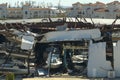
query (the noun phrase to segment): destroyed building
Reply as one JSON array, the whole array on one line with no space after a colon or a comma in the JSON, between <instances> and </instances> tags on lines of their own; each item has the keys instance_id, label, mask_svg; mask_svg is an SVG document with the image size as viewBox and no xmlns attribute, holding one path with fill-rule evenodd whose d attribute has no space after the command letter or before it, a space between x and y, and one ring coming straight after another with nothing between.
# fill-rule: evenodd
<instances>
[{"instance_id":1,"label":"destroyed building","mask_svg":"<svg viewBox=\"0 0 120 80\"><path fill-rule=\"evenodd\" d=\"M1 70L6 69L6 67L12 67L8 69L9 70L13 69L11 70L16 71L12 68L15 66L17 66L21 72L27 74L32 73L36 75L34 76L41 76L46 75L51 76L57 73L59 74L68 73L68 75L75 75L80 76L85 75L89 77L109 77L109 75L112 75L112 77L119 77L119 57L120 39L119 34L120 30L119 25L115 25L115 23L117 19L111 24L113 25L96 25L89 23L79 22L79 18L77 22L67 22L63 20L63 21L50 22L28 23L22 24L24 23L8 23L0 24L0 38L1 44L0 48L1 52L6 54L5 59L2 64L5 64L1 66ZM9 60L13 60L13 65L7 66ZM14 60L18 59L19 63L21 63L16 65ZM30 69L33 68L34 66L34 70ZM60 28L60 24L61 26L63 28ZM34 63L34 65L30 64ZM21 68L22 65L22 70Z\"/></svg>"}]
</instances>

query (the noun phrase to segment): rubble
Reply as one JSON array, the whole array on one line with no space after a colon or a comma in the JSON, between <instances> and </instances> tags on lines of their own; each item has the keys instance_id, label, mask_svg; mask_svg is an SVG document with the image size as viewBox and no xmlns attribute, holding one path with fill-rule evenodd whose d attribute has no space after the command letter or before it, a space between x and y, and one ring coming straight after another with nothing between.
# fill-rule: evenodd
<instances>
[{"instance_id":1,"label":"rubble","mask_svg":"<svg viewBox=\"0 0 120 80\"><path fill-rule=\"evenodd\" d=\"M1 57L2 62L0 64L1 73L5 72L3 71L8 71L17 72L21 74L32 76L38 76L42 77L43 75L46 76L52 76L55 74L66 74L69 76L78 76L99 77L108 77L108 72L109 74L111 70L116 72L115 73L115 77L119 77L119 67L118 63L119 59L119 36L114 36L119 33L119 25L115 25L113 24L117 21L116 20L111 24L113 25L100 25L99 27L94 25L90 23L78 22L67 22L63 20L64 21L56 22L42 22L33 23L35 22L28 23L22 24L24 23L8 23L0 24L0 52L1 56L5 56L3 58ZM113 46L113 43L116 43L116 45ZM62 26L62 29L60 29L60 26ZM16 63L16 62L20 62L21 63ZM25 70L21 69L24 68Z\"/></svg>"}]
</instances>

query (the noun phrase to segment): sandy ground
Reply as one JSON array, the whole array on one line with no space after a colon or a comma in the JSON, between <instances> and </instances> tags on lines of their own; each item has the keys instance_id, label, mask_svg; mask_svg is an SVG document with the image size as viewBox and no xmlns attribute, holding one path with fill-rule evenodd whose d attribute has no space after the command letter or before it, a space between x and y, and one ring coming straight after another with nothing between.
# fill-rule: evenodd
<instances>
[{"instance_id":1,"label":"sandy ground","mask_svg":"<svg viewBox=\"0 0 120 80\"><path fill-rule=\"evenodd\" d=\"M116 78L112 79L111 77L111 79L105 78L92 78L88 79L82 78L26 78L22 80L120 80L120 78Z\"/></svg>"},{"instance_id":2,"label":"sandy ground","mask_svg":"<svg viewBox=\"0 0 120 80\"><path fill-rule=\"evenodd\" d=\"M22 80L88 80L90 79L86 79L74 78L26 78Z\"/></svg>"}]
</instances>

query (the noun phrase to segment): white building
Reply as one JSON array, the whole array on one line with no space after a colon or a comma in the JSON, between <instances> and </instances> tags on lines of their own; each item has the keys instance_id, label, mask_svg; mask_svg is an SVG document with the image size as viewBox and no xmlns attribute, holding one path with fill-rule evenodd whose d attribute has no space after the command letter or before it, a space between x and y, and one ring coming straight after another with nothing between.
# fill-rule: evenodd
<instances>
[{"instance_id":1,"label":"white building","mask_svg":"<svg viewBox=\"0 0 120 80\"><path fill-rule=\"evenodd\" d=\"M93 3L86 4L82 4L78 2L73 4L72 3L72 8L69 8L67 12L67 16L70 17L82 17L80 16L89 18L93 17L91 18L117 18L115 17L120 16L120 11L119 13L120 9L120 2L118 1L114 1L112 2L111 2L107 4L105 4L101 2L97 2L93 4Z\"/></svg>"},{"instance_id":2,"label":"white building","mask_svg":"<svg viewBox=\"0 0 120 80\"><path fill-rule=\"evenodd\" d=\"M0 18L2 19L7 17L7 3L5 4L0 4Z\"/></svg>"},{"instance_id":3,"label":"white building","mask_svg":"<svg viewBox=\"0 0 120 80\"><path fill-rule=\"evenodd\" d=\"M55 9L51 8L42 8L34 7L30 7L30 5L24 5L23 8L22 12L23 10L23 18L27 18L25 19L32 18L42 18L49 17L53 17L57 16L57 9L53 8Z\"/></svg>"},{"instance_id":4,"label":"white building","mask_svg":"<svg viewBox=\"0 0 120 80\"><path fill-rule=\"evenodd\" d=\"M83 6L84 14L84 16L90 18L90 17L95 18L95 14L96 16L95 11L97 9L105 8L107 6L103 3L101 2L97 2L93 4L92 3L86 4Z\"/></svg>"},{"instance_id":5,"label":"white building","mask_svg":"<svg viewBox=\"0 0 120 80\"><path fill-rule=\"evenodd\" d=\"M119 16L120 18L120 2L118 1L115 1L105 4L101 2L92 3L86 4L82 4L79 2L74 3L71 8L66 9L66 13L64 10L59 10L55 8L41 8L38 6L34 7L36 6L31 6L31 5L27 3L25 4L20 8L21 7L17 8L18 7L11 8L7 8L7 4L0 4L0 19L11 18L21 18L26 19L35 18L56 17L59 15L61 15L61 14L65 16L66 14L66 17L79 17L94 18L106 18L110 19L111 18L115 18Z\"/></svg>"},{"instance_id":6,"label":"white building","mask_svg":"<svg viewBox=\"0 0 120 80\"><path fill-rule=\"evenodd\" d=\"M29 11L30 5L28 4L26 4L22 6L22 9L23 19L27 19L30 18L30 9Z\"/></svg>"},{"instance_id":7,"label":"white building","mask_svg":"<svg viewBox=\"0 0 120 80\"><path fill-rule=\"evenodd\" d=\"M51 9L50 7L50 16L52 17L56 17L58 13L59 15L60 12L57 8L52 7ZM65 13L66 12L61 11L61 12Z\"/></svg>"},{"instance_id":8,"label":"white building","mask_svg":"<svg viewBox=\"0 0 120 80\"><path fill-rule=\"evenodd\" d=\"M82 7L83 4L82 4L78 2L71 5L74 7L67 9L66 13L67 11L67 14L66 15L70 17L79 17L81 15Z\"/></svg>"},{"instance_id":9,"label":"white building","mask_svg":"<svg viewBox=\"0 0 120 80\"><path fill-rule=\"evenodd\" d=\"M22 13L22 9L20 8L7 8L7 18L15 18L13 19L18 18L22 18L23 14Z\"/></svg>"},{"instance_id":10,"label":"white building","mask_svg":"<svg viewBox=\"0 0 120 80\"><path fill-rule=\"evenodd\" d=\"M93 17L94 13L94 9L96 8L94 4L90 3L89 4L85 4L84 3L82 12L84 17Z\"/></svg>"},{"instance_id":11,"label":"white building","mask_svg":"<svg viewBox=\"0 0 120 80\"><path fill-rule=\"evenodd\" d=\"M109 10L108 10L105 8L98 8L100 9L96 9L94 12L95 16L93 17L98 18L109 18L110 14L109 15Z\"/></svg>"},{"instance_id":12,"label":"white building","mask_svg":"<svg viewBox=\"0 0 120 80\"><path fill-rule=\"evenodd\" d=\"M87 17L95 17L94 10L100 8L104 8L107 6L105 4L101 2L97 2L93 4L93 3L86 4L82 4L78 2L73 4L72 3L72 8L68 10L67 16L72 17L78 17L82 16Z\"/></svg>"},{"instance_id":13,"label":"white building","mask_svg":"<svg viewBox=\"0 0 120 80\"><path fill-rule=\"evenodd\" d=\"M110 14L109 18L117 18L115 17L120 16L120 11L119 13L120 9L120 2L118 1L114 1L107 4L107 9L109 10L109 14Z\"/></svg>"},{"instance_id":14,"label":"white building","mask_svg":"<svg viewBox=\"0 0 120 80\"><path fill-rule=\"evenodd\" d=\"M6 18L13 18L11 19L20 18L27 19L32 18L36 18L51 17L56 17L58 12L58 10L54 8L55 9L51 8L46 8L32 7L28 4L23 5L22 8L18 8L14 7L10 8L7 8L7 4L0 4L0 17L1 19Z\"/></svg>"},{"instance_id":15,"label":"white building","mask_svg":"<svg viewBox=\"0 0 120 80\"><path fill-rule=\"evenodd\" d=\"M117 9L120 9L120 2L118 1L112 1L114 2L109 2L111 3L106 4L109 11L112 12Z\"/></svg>"}]
</instances>

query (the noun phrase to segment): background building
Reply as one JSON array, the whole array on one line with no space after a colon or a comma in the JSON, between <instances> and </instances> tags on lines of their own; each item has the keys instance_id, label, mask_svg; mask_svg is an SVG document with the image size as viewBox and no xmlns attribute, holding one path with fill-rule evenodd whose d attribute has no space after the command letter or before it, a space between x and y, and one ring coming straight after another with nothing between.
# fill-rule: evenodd
<instances>
[{"instance_id":1,"label":"background building","mask_svg":"<svg viewBox=\"0 0 120 80\"><path fill-rule=\"evenodd\" d=\"M7 17L7 3L3 4L0 4L0 18L3 19Z\"/></svg>"},{"instance_id":2,"label":"background building","mask_svg":"<svg viewBox=\"0 0 120 80\"><path fill-rule=\"evenodd\" d=\"M118 1L115 1L105 4L101 2L97 2L93 4L93 3L86 4L82 4L78 2L73 4L72 3L72 7L67 9L67 13L66 16L71 17L80 17L95 18L110 18L108 19L113 18L115 18L119 16L120 16L120 2Z\"/></svg>"},{"instance_id":3,"label":"background building","mask_svg":"<svg viewBox=\"0 0 120 80\"><path fill-rule=\"evenodd\" d=\"M32 8L30 4L26 4L21 7L9 7L8 9L7 4L0 4L0 18L3 19L7 18L8 20L10 18L15 19L19 19L23 18L23 19L38 18L43 18L52 17L56 17L59 12L57 9L58 8L45 8L33 7Z\"/></svg>"},{"instance_id":4,"label":"background building","mask_svg":"<svg viewBox=\"0 0 120 80\"><path fill-rule=\"evenodd\" d=\"M7 18L11 18L15 19L16 18L22 18L23 14L22 13L22 8L7 8Z\"/></svg>"},{"instance_id":5,"label":"background building","mask_svg":"<svg viewBox=\"0 0 120 80\"><path fill-rule=\"evenodd\" d=\"M10 19L8 18L17 19L22 19L22 18L24 19L39 18L57 17L78 17L95 18L104 18L113 19L120 16L120 2L118 1L115 1L105 4L101 2L91 3L85 4L79 3L81 2L77 2L73 4L72 3L72 7L66 8L64 8L64 9L60 7L59 8L45 7L47 6L42 7L40 6L36 6L31 3L32 4L28 3L22 4L20 8L20 6L12 7L6 3L4 4L0 4L0 19Z\"/></svg>"}]
</instances>

